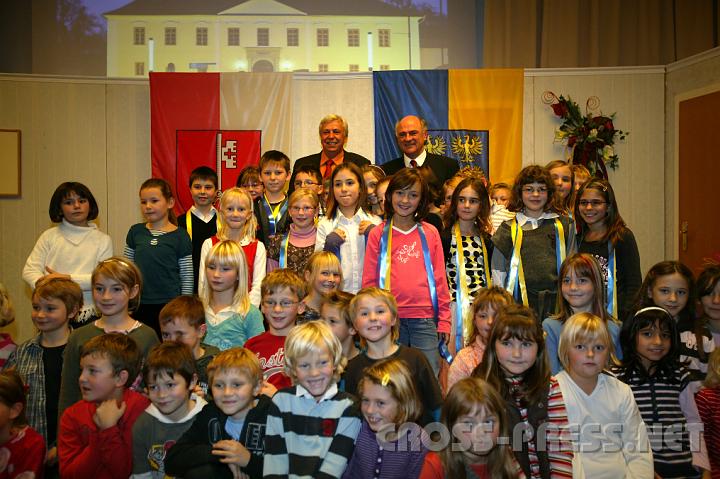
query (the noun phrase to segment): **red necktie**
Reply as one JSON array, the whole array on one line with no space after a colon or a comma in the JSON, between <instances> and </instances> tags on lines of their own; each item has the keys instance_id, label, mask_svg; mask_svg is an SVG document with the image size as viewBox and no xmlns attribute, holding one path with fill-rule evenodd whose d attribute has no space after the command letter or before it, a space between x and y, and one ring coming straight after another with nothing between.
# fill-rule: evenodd
<instances>
[{"instance_id":1,"label":"red necktie","mask_svg":"<svg viewBox=\"0 0 720 479\"><path fill-rule=\"evenodd\" d=\"M332 159L328 159L324 164L324 170L323 179L325 180L330 178L335 166L335 165Z\"/></svg>"},{"instance_id":2,"label":"red necktie","mask_svg":"<svg viewBox=\"0 0 720 479\"><path fill-rule=\"evenodd\" d=\"M410 162L411 167L413 168L417 168L418 166L418 164L416 160L412 159Z\"/></svg>"}]
</instances>

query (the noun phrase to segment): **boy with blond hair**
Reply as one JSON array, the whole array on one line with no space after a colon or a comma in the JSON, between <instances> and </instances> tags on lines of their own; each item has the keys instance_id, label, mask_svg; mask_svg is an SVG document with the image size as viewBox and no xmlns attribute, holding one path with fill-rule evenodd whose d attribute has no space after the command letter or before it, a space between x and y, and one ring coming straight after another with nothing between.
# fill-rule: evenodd
<instances>
[{"instance_id":1,"label":"boy with blond hair","mask_svg":"<svg viewBox=\"0 0 720 479\"><path fill-rule=\"evenodd\" d=\"M60 465L60 474L62 478L97 479L127 477L132 473L132 426L149 404L149 399L129 389L130 384L137 376L140 368L141 352L132 337L119 333L109 333L91 338L81 349L79 383L82 399L65 410L61 417L58 438L58 453Z\"/></svg>"},{"instance_id":2,"label":"boy with blond hair","mask_svg":"<svg viewBox=\"0 0 720 479\"><path fill-rule=\"evenodd\" d=\"M338 390L337 383L346 363L339 340L323 321L311 321L293 328L286 340L285 372L293 379L295 386L279 391L273 396L271 408L268 415L265 442L265 460L263 472L265 478L342 477L354 449L354 443L360 430L361 423L354 396Z\"/></svg>"},{"instance_id":3,"label":"boy with blond hair","mask_svg":"<svg viewBox=\"0 0 720 479\"><path fill-rule=\"evenodd\" d=\"M168 450L191 425L193 420L200 412L207 402L202 398L190 398L197 379L195 361L189 348L183 343L168 341L155 346L151 351L143 367L143 375L151 403L134 424L133 431L133 479L162 479L166 478L164 462Z\"/></svg>"},{"instance_id":4,"label":"boy with blond hair","mask_svg":"<svg viewBox=\"0 0 720 479\"><path fill-rule=\"evenodd\" d=\"M246 348L232 348L219 353L208 366L213 402L206 405L187 431L169 451L166 461L166 470L169 474L180 475L186 479L201 478L228 478L239 477L262 478L265 427L271 402L270 398L260 393L263 383L261 366L256 356Z\"/></svg>"},{"instance_id":5,"label":"boy with blond hair","mask_svg":"<svg viewBox=\"0 0 720 479\"><path fill-rule=\"evenodd\" d=\"M209 386L207 372L207 366L220 351L217 347L202 342L207 330L205 311L202 301L195 296L182 295L177 297L164 306L159 315L159 321L162 341L175 341L183 344L190 348L195 361L197 380L195 391L204 396L208 391Z\"/></svg>"},{"instance_id":6,"label":"boy with blond hair","mask_svg":"<svg viewBox=\"0 0 720 479\"><path fill-rule=\"evenodd\" d=\"M277 389L287 388L291 385L290 379L284 372L284 349L286 337L296 323L300 301L306 294L306 282L290 269L285 268L272 271L263 280L261 286L261 309L267 322L269 330L248 340L243 346L257 355L264 374L265 381Z\"/></svg>"}]
</instances>

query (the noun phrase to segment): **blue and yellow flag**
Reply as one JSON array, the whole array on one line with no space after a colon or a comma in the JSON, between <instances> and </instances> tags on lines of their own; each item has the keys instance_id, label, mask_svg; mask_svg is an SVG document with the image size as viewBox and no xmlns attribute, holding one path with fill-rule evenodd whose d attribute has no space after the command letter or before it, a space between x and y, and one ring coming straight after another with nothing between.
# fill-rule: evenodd
<instances>
[{"instance_id":1,"label":"blue and yellow flag","mask_svg":"<svg viewBox=\"0 0 720 479\"><path fill-rule=\"evenodd\" d=\"M395 140L394 124L405 115L419 115L427 121L429 133L428 150L456 158L464 166L480 166L489 174L492 182L511 181L520 168L522 161L523 83L523 71L519 69L492 69L488 70L430 70L374 72L373 77L375 104L376 163L381 164L401 155ZM442 142L445 146L445 154L441 152Z\"/></svg>"}]
</instances>

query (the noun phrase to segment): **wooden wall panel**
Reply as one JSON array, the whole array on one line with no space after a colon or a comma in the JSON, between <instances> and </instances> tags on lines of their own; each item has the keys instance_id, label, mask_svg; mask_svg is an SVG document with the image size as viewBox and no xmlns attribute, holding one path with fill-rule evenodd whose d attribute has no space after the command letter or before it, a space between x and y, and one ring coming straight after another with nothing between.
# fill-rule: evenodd
<instances>
[{"instance_id":1,"label":"wooden wall panel","mask_svg":"<svg viewBox=\"0 0 720 479\"><path fill-rule=\"evenodd\" d=\"M665 251L663 237L665 218L663 209L664 199L664 143L664 70L661 66L639 69L532 70L526 72L525 105L525 131L523 137L523 164L546 164L552 160L566 158L567 153L562 145L553 143L554 133L560 122L549 106L542 102L542 92L549 90L558 95L571 96L585 111L585 102L590 95L600 98L600 110L606 114L617 113L615 127L632 132L625 141L616 143L616 150L620 157L620 169L610 172L610 179L617 196L620 212L638 239L643 273L655 263L664 259Z\"/></svg>"}]
</instances>

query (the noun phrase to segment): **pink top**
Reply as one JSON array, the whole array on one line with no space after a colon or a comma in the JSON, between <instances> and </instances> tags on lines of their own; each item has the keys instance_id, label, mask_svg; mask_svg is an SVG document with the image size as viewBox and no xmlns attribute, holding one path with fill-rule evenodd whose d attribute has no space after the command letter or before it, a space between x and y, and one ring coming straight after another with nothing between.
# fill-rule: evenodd
<instances>
[{"instance_id":1,"label":"pink top","mask_svg":"<svg viewBox=\"0 0 720 479\"><path fill-rule=\"evenodd\" d=\"M479 334L473 343L460 350L448 370L446 394L454 384L464 378L470 377L473 371L481 361L486 347Z\"/></svg>"},{"instance_id":2,"label":"pink top","mask_svg":"<svg viewBox=\"0 0 720 479\"><path fill-rule=\"evenodd\" d=\"M403 318L435 318L430 294L420 235L416 225L408 231L402 231L396 228L392 229L391 273L391 292L396 297L398 305L398 317ZM433 267L433 271L438 298L438 333L450 333L450 297L445 270L444 257L440 237L435 227L427 223L422 222ZM378 266L380 251L380 242L385 225L385 221L372 230L369 235L364 262L362 287L379 286Z\"/></svg>"}]
</instances>

